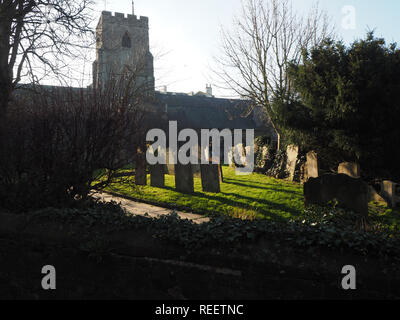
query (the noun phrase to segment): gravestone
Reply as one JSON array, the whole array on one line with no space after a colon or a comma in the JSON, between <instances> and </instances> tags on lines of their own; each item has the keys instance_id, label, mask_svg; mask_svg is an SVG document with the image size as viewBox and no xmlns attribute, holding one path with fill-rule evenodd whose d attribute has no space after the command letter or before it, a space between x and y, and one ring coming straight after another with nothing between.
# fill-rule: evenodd
<instances>
[{"instance_id":1,"label":"gravestone","mask_svg":"<svg viewBox=\"0 0 400 320\"><path fill-rule=\"evenodd\" d=\"M318 178L319 176L319 170L317 153L313 151L312 151L308 153L307 152L306 160L307 158L306 162L305 171L306 181L311 178Z\"/></svg>"},{"instance_id":2,"label":"gravestone","mask_svg":"<svg viewBox=\"0 0 400 320\"><path fill-rule=\"evenodd\" d=\"M172 153L176 154L176 151L175 153L170 149L168 148L166 153L166 157L167 165L168 174L173 175L175 174L175 166L174 164L170 162L170 154Z\"/></svg>"},{"instance_id":3,"label":"gravestone","mask_svg":"<svg viewBox=\"0 0 400 320\"><path fill-rule=\"evenodd\" d=\"M165 165L155 164L157 165L150 165L150 166L151 186L154 187L160 188L164 188L165 186Z\"/></svg>"},{"instance_id":4,"label":"gravestone","mask_svg":"<svg viewBox=\"0 0 400 320\"><path fill-rule=\"evenodd\" d=\"M369 186L369 202L375 202L383 204L388 204L388 202L377 192L373 186Z\"/></svg>"},{"instance_id":5,"label":"gravestone","mask_svg":"<svg viewBox=\"0 0 400 320\"><path fill-rule=\"evenodd\" d=\"M296 168L297 160L299 152L299 147L294 145L289 145L286 152L287 154L287 164L286 169L289 173L289 180L293 182L294 178Z\"/></svg>"},{"instance_id":6,"label":"gravestone","mask_svg":"<svg viewBox=\"0 0 400 320\"><path fill-rule=\"evenodd\" d=\"M353 211L365 217L368 217L368 205L370 192L368 184L360 179L355 179L343 174L326 174L316 178L310 178L304 185L304 203L306 207L312 205L319 205L323 206L336 199L339 205L345 208Z\"/></svg>"},{"instance_id":7,"label":"gravestone","mask_svg":"<svg viewBox=\"0 0 400 320\"><path fill-rule=\"evenodd\" d=\"M136 153L135 170L135 184L140 186L144 186L147 185L146 159L146 155L145 153L138 150L137 155Z\"/></svg>"},{"instance_id":8,"label":"gravestone","mask_svg":"<svg viewBox=\"0 0 400 320\"><path fill-rule=\"evenodd\" d=\"M202 190L205 192L218 193L220 192L220 176L219 172L218 165L210 164L208 165L200 165L201 171Z\"/></svg>"},{"instance_id":9,"label":"gravestone","mask_svg":"<svg viewBox=\"0 0 400 320\"><path fill-rule=\"evenodd\" d=\"M356 163L344 162L340 164L338 168L338 174L345 174L353 178L360 178L360 168L359 164Z\"/></svg>"},{"instance_id":10,"label":"gravestone","mask_svg":"<svg viewBox=\"0 0 400 320\"><path fill-rule=\"evenodd\" d=\"M178 192L185 193L194 193L194 181L193 176L192 165L190 164L186 165L179 164L175 165L175 183L176 189Z\"/></svg>"},{"instance_id":11,"label":"gravestone","mask_svg":"<svg viewBox=\"0 0 400 320\"><path fill-rule=\"evenodd\" d=\"M381 193L382 197L386 199L389 205L393 208L400 207L400 189L399 184L397 184L391 181L384 181L382 182Z\"/></svg>"},{"instance_id":12,"label":"gravestone","mask_svg":"<svg viewBox=\"0 0 400 320\"><path fill-rule=\"evenodd\" d=\"M234 149L233 146L231 150L228 154L228 159L229 167L234 168L236 167L234 159Z\"/></svg>"},{"instance_id":13,"label":"gravestone","mask_svg":"<svg viewBox=\"0 0 400 320\"><path fill-rule=\"evenodd\" d=\"M235 146L233 146L231 151L228 156L229 162L231 168L241 167L245 167L247 165L246 150L243 145L244 144L240 143Z\"/></svg>"},{"instance_id":14,"label":"gravestone","mask_svg":"<svg viewBox=\"0 0 400 320\"><path fill-rule=\"evenodd\" d=\"M263 170L267 165L267 162L269 150L267 146L263 146L262 151L262 155L261 166Z\"/></svg>"}]
</instances>

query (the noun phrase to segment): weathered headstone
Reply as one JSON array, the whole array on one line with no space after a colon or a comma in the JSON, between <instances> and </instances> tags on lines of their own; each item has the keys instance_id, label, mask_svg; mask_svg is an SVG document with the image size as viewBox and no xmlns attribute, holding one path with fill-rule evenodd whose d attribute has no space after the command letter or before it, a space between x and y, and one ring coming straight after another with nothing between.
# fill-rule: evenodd
<instances>
[{"instance_id":1,"label":"weathered headstone","mask_svg":"<svg viewBox=\"0 0 400 320\"><path fill-rule=\"evenodd\" d=\"M218 193L220 192L220 177L218 167L218 165L210 164L208 165L200 165L201 171L202 190L205 192Z\"/></svg>"},{"instance_id":2,"label":"weathered headstone","mask_svg":"<svg viewBox=\"0 0 400 320\"><path fill-rule=\"evenodd\" d=\"M236 167L234 159L234 148L232 148L228 155L228 161L229 165L231 168L235 168Z\"/></svg>"},{"instance_id":3,"label":"weathered headstone","mask_svg":"<svg viewBox=\"0 0 400 320\"><path fill-rule=\"evenodd\" d=\"M368 215L369 189L369 185L360 179L355 179L343 174L326 174L316 178L310 178L304 185L304 203L306 207L310 205L327 205L330 201L337 200L340 206L342 206L359 214L365 217Z\"/></svg>"},{"instance_id":4,"label":"weathered headstone","mask_svg":"<svg viewBox=\"0 0 400 320\"><path fill-rule=\"evenodd\" d=\"M360 167L358 163L354 163L344 162L345 163L341 163L338 168L338 174L345 174L353 178L360 178Z\"/></svg>"},{"instance_id":5,"label":"weathered headstone","mask_svg":"<svg viewBox=\"0 0 400 320\"><path fill-rule=\"evenodd\" d=\"M306 160L307 158L306 163L305 170L306 180L310 179L311 178L317 178L319 177L319 173L318 158L317 153L313 151L312 151L308 153L307 152Z\"/></svg>"},{"instance_id":6,"label":"weathered headstone","mask_svg":"<svg viewBox=\"0 0 400 320\"><path fill-rule=\"evenodd\" d=\"M192 165L190 164L186 165L179 164L175 165L175 181L176 189L178 192L185 193L194 193L194 181L193 176Z\"/></svg>"},{"instance_id":7,"label":"weathered headstone","mask_svg":"<svg viewBox=\"0 0 400 320\"><path fill-rule=\"evenodd\" d=\"M287 165L286 169L289 173L289 180L293 182L294 178L296 168L297 160L299 152L299 147L294 145L289 145L286 152L287 154Z\"/></svg>"},{"instance_id":8,"label":"weathered headstone","mask_svg":"<svg viewBox=\"0 0 400 320\"><path fill-rule=\"evenodd\" d=\"M400 207L400 194L399 185L391 181L384 181L382 182L381 193L382 197L386 199L389 205L393 208Z\"/></svg>"},{"instance_id":9,"label":"weathered headstone","mask_svg":"<svg viewBox=\"0 0 400 320\"><path fill-rule=\"evenodd\" d=\"M266 167L267 163L268 156L269 150L267 146L263 146L262 151L262 156L261 167L264 168Z\"/></svg>"},{"instance_id":10,"label":"weathered headstone","mask_svg":"<svg viewBox=\"0 0 400 320\"><path fill-rule=\"evenodd\" d=\"M246 150L243 145L244 144L240 143L235 146L233 146L231 151L228 155L229 163L230 167L234 168L239 167L243 167L247 165Z\"/></svg>"},{"instance_id":11,"label":"weathered headstone","mask_svg":"<svg viewBox=\"0 0 400 320\"><path fill-rule=\"evenodd\" d=\"M388 202L377 192L373 186L369 186L369 202L375 202L384 204L388 204Z\"/></svg>"},{"instance_id":12,"label":"weathered headstone","mask_svg":"<svg viewBox=\"0 0 400 320\"><path fill-rule=\"evenodd\" d=\"M163 165L157 164L155 165L150 165L150 170L151 186L154 187L162 188L165 187L165 166Z\"/></svg>"},{"instance_id":13,"label":"weathered headstone","mask_svg":"<svg viewBox=\"0 0 400 320\"><path fill-rule=\"evenodd\" d=\"M145 153L138 150L137 155L136 153L135 170L135 184L140 186L144 186L147 185L147 181L146 162L146 155Z\"/></svg>"}]
</instances>

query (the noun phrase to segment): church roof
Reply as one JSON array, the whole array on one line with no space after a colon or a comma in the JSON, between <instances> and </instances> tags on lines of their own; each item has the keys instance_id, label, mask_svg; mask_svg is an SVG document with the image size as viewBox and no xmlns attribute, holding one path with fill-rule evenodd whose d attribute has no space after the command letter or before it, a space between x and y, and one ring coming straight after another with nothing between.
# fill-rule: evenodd
<instances>
[{"instance_id":1,"label":"church roof","mask_svg":"<svg viewBox=\"0 0 400 320\"><path fill-rule=\"evenodd\" d=\"M226 128L231 129L261 129L254 119L254 113L251 109L251 105L249 101L243 100L214 98L198 95L195 96L166 93L157 93L156 97L160 104L165 107L169 121L178 121L178 127L198 129L217 129L221 130Z\"/></svg>"}]
</instances>

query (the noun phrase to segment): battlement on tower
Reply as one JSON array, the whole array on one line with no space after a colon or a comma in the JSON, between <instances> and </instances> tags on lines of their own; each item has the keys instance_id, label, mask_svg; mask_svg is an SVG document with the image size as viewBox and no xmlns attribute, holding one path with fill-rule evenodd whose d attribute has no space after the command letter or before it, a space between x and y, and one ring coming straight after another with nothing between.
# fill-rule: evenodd
<instances>
[{"instance_id":1,"label":"battlement on tower","mask_svg":"<svg viewBox=\"0 0 400 320\"><path fill-rule=\"evenodd\" d=\"M123 13L115 12L113 16L113 13L109 11L103 11L102 14L102 19L103 23L107 23L111 24L115 23L122 24L126 24L134 26L139 26L148 28L149 21L148 17L140 16L138 17L135 15L130 14L126 15Z\"/></svg>"}]
</instances>

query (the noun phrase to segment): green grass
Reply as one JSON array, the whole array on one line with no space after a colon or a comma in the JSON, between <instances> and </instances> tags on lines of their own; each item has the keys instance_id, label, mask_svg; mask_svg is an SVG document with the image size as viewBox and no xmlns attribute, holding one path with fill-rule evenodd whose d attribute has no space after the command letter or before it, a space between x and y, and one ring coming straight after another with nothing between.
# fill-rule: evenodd
<instances>
[{"instance_id":1,"label":"green grass","mask_svg":"<svg viewBox=\"0 0 400 320\"><path fill-rule=\"evenodd\" d=\"M109 186L106 190L137 200L169 208L209 215L225 215L238 218L255 219L271 219L275 221L292 219L303 215L303 188L300 184L272 178L265 175L255 173L248 176L240 176L235 174L235 170L224 166L224 181L221 185L221 193L203 193L200 178L194 178L195 194L183 194L175 190L175 177L171 175L165 175L166 188L160 188L150 187L150 176L148 176L148 185L144 187L138 187L134 185L132 177L123 183L115 183ZM400 230L400 209L393 210L384 205L370 203L370 217L373 221L393 230ZM132 170L126 169L127 173Z\"/></svg>"},{"instance_id":2,"label":"green grass","mask_svg":"<svg viewBox=\"0 0 400 320\"><path fill-rule=\"evenodd\" d=\"M211 214L220 214L243 218L263 218L276 220L293 218L301 214L303 210L303 190L300 184L275 179L259 174L253 174L249 176L239 176L235 174L235 170L228 167L224 167L224 182L221 186L221 192L217 194L202 192L201 178L194 178L195 188L195 194L184 194L180 193L175 190L175 177L172 175L166 175L166 187L162 189L150 187L149 175L148 178L148 186L142 187L134 187L133 182L128 184L113 184L107 190L142 201L180 209L185 209L194 213Z\"/></svg>"}]
</instances>

